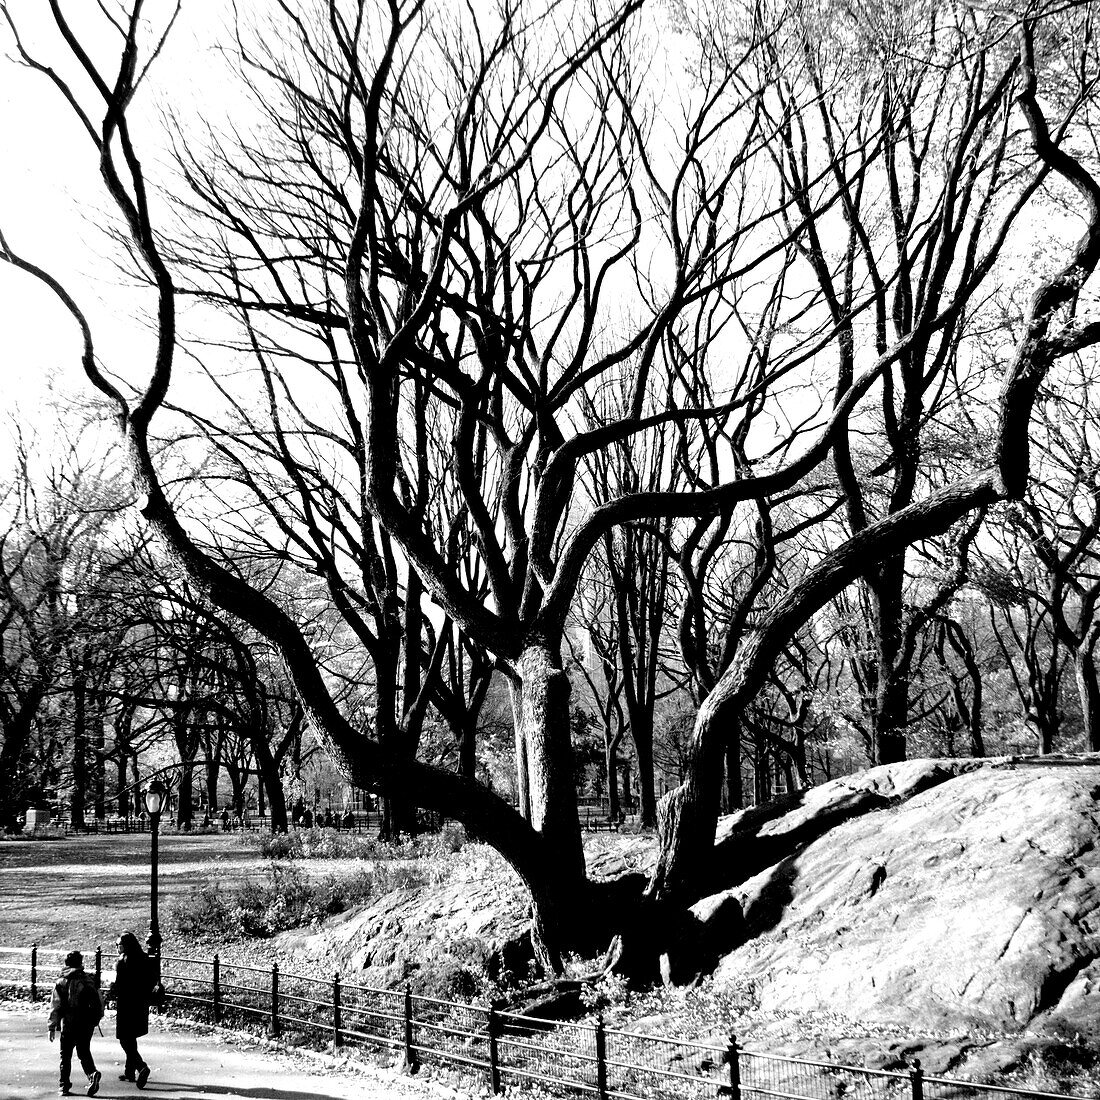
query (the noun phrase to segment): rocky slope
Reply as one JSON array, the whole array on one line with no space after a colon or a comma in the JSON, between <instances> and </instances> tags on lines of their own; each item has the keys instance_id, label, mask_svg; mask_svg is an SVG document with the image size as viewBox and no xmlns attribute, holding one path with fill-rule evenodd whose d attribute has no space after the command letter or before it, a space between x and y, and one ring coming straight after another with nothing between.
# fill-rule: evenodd
<instances>
[{"instance_id":1,"label":"rocky slope","mask_svg":"<svg viewBox=\"0 0 1100 1100\"><path fill-rule=\"evenodd\" d=\"M481 845L468 845L452 857L446 876L425 885L395 890L308 931L286 932L278 938L278 950L290 967L292 959L311 969L323 964L325 971L340 970L347 979L382 988L408 984L417 992L446 997L462 996L472 986L472 975L492 961L493 969L507 965L518 952L513 945L523 941L529 925L528 902L519 879L497 855Z\"/></svg>"},{"instance_id":2,"label":"rocky slope","mask_svg":"<svg viewBox=\"0 0 1100 1100\"><path fill-rule=\"evenodd\" d=\"M774 1022L834 1018L823 1029L838 1054L896 1066L899 1052L921 1053L933 1071L1006 1069L1041 1051L1098 1049L1100 1034L1100 759L1089 757L1075 760L919 761L875 769L810 791L784 814L753 820L750 813L725 822L717 852L723 874L740 864L753 874L695 906L699 936L715 944L720 958L711 980L715 988L751 985L758 1022L773 1021L760 1035L790 1033ZM767 859L739 857L765 848Z\"/></svg>"},{"instance_id":3,"label":"rocky slope","mask_svg":"<svg viewBox=\"0 0 1100 1100\"><path fill-rule=\"evenodd\" d=\"M1066 760L916 761L874 769L789 798L785 803L732 816L721 822L714 862L715 893L693 907L693 920L672 953L682 979L704 969L706 996L737 1008L733 1023L750 1045L815 1053L890 1067L919 1052L931 1072L980 1073L1012 1069L1038 1054L1072 1060L1100 1043L1100 757ZM402 980L417 973L417 961L442 947L455 966L475 965L522 932L526 909L520 888L482 855L483 865L441 886L391 895L313 938L300 940L297 948L352 962L369 982ZM590 837L588 860L594 877L647 869L654 855L649 837ZM664 1012L651 998L642 1029L702 1035L732 1026L729 1011L721 1022L683 1011Z\"/></svg>"}]
</instances>

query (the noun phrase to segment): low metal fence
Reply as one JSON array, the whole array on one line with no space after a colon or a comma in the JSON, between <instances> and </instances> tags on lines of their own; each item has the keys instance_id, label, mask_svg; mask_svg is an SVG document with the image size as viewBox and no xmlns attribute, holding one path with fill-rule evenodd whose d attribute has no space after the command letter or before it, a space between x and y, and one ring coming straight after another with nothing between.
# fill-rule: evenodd
<instances>
[{"instance_id":1,"label":"low metal fence","mask_svg":"<svg viewBox=\"0 0 1100 1100\"><path fill-rule=\"evenodd\" d=\"M557 1095L595 1095L601 1100L971 1100L1082 1100L1086 1098L925 1075L917 1060L905 1071L874 1070L821 1060L793 1058L740 1048L733 1035L724 1043L697 1042L605 1026L601 1018L590 1024L567 1023L439 999L345 982L338 973L326 980L227 961L162 954L160 967L168 1005L186 1014L224 1024L259 1020L273 1036L296 1033L322 1039L336 1047L351 1043L399 1051L410 1069L425 1061L445 1061L484 1076L494 1094L510 1084L531 1084ZM29 948L0 948L0 994L47 1001L64 952L33 946ZM97 983L102 974L102 953L98 947L93 958Z\"/></svg>"},{"instance_id":2,"label":"low metal fence","mask_svg":"<svg viewBox=\"0 0 1100 1100\"><path fill-rule=\"evenodd\" d=\"M46 947L35 944L29 948L0 946L0 996L12 999L26 999L32 1001L49 1000L65 957L70 948L56 947ZM85 970L94 976L97 987L101 984L103 960L102 949L97 947L92 957L85 959Z\"/></svg>"}]
</instances>

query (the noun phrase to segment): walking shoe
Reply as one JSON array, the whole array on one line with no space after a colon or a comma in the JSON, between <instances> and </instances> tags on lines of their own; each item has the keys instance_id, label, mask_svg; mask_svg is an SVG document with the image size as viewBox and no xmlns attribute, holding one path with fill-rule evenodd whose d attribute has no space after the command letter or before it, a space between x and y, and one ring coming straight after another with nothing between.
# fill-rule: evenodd
<instances>
[{"instance_id":1,"label":"walking shoe","mask_svg":"<svg viewBox=\"0 0 1100 1100\"><path fill-rule=\"evenodd\" d=\"M121 1081L134 1082L136 1077L130 1073L124 1073L119 1075L118 1079Z\"/></svg>"},{"instance_id":2,"label":"walking shoe","mask_svg":"<svg viewBox=\"0 0 1100 1100\"><path fill-rule=\"evenodd\" d=\"M70 1085L60 1085L58 1091L60 1096L67 1096L71 1095L72 1090Z\"/></svg>"},{"instance_id":3,"label":"walking shoe","mask_svg":"<svg viewBox=\"0 0 1100 1100\"><path fill-rule=\"evenodd\" d=\"M150 1074L150 1068L145 1064L138 1072L136 1078L136 1084L139 1089L144 1089Z\"/></svg>"},{"instance_id":4,"label":"walking shoe","mask_svg":"<svg viewBox=\"0 0 1100 1100\"><path fill-rule=\"evenodd\" d=\"M100 1071L96 1070L90 1075L90 1082L87 1091L88 1097L94 1097L98 1092L102 1075Z\"/></svg>"}]
</instances>

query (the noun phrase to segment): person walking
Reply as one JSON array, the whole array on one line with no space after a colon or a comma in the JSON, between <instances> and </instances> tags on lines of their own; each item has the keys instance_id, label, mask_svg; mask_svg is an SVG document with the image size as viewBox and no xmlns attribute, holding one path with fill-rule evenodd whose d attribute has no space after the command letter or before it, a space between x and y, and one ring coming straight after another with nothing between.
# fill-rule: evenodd
<instances>
[{"instance_id":1,"label":"person walking","mask_svg":"<svg viewBox=\"0 0 1100 1100\"><path fill-rule=\"evenodd\" d=\"M118 1079L135 1082L139 1089L144 1089L151 1071L139 1053L137 1039L148 1033L148 1012L154 984L154 972L149 959L133 933L127 932L121 935L116 945L118 953L114 978L108 993L108 1000L114 1000L116 1007L116 1036L126 1056L124 1071Z\"/></svg>"},{"instance_id":2,"label":"person walking","mask_svg":"<svg viewBox=\"0 0 1100 1100\"><path fill-rule=\"evenodd\" d=\"M98 1092L102 1075L95 1064L90 1047L93 1032L103 1015L102 1002L94 980L84 972L82 954L78 951L70 951L65 958L64 969L54 987L48 1024L49 1038L52 1043L60 1030L59 1095L66 1096L72 1093L71 1074L72 1057L75 1048L81 1066L89 1080L87 1096L95 1096Z\"/></svg>"}]
</instances>

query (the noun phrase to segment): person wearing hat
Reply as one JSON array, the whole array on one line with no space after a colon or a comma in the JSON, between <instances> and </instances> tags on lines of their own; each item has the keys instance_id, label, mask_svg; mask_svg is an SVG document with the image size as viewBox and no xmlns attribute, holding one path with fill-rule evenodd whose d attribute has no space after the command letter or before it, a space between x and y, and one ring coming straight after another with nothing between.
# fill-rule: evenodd
<instances>
[{"instance_id":1,"label":"person wearing hat","mask_svg":"<svg viewBox=\"0 0 1100 1100\"><path fill-rule=\"evenodd\" d=\"M89 1080L87 1095L94 1096L98 1093L101 1077L91 1053L90 1044L93 1032L102 1016L102 1001L93 979L83 971L83 956L78 950L66 954L64 968L53 990L48 1026L51 1043L60 1030L60 1054L59 1093L63 1096L71 1095L71 1066L74 1049Z\"/></svg>"}]
</instances>

